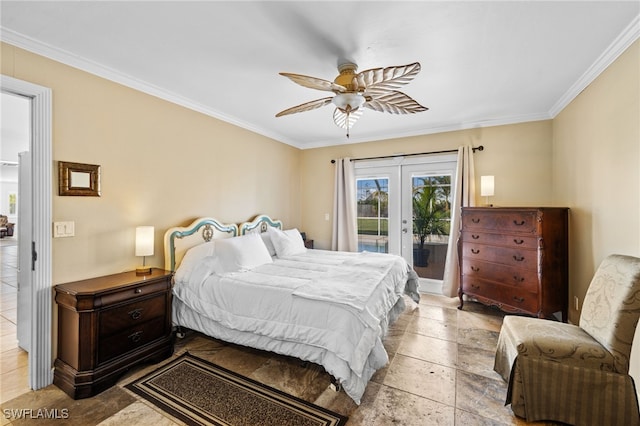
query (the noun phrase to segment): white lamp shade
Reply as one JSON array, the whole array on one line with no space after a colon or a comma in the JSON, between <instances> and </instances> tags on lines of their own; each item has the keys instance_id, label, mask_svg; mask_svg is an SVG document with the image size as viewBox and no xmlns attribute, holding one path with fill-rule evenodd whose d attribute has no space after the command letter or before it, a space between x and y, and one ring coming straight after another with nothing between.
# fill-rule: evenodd
<instances>
[{"instance_id":1,"label":"white lamp shade","mask_svg":"<svg viewBox=\"0 0 640 426\"><path fill-rule=\"evenodd\" d=\"M481 176L481 196L493 196L494 194L494 176Z\"/></svg>"},{"instance_id":2,"label":"white lamp shade","mask_svg":"<svg viewBox=\"0 0 640 426\"><path fill-rule=\"evenodd\" d=\"M154 254L154 226L140 226L136 228L135 253L136 256L150 256Z\"/></svg>"}]
</instances>

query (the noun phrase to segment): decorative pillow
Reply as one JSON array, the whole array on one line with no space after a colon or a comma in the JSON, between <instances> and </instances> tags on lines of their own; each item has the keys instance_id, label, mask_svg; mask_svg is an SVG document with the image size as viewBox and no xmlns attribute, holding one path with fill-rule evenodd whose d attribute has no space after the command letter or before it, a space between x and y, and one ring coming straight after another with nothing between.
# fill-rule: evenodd
<instances>
[{"instance_id":1,"label":"decorative pillow","mask_svg":"<svg viewBox=\"0 0 640 426\"><path fill-rule=\"evenodd\" d=\"M267 231L270 236L278 257L285 257L306 252L306 248L300 232L296 228L283 231L273 227L269 227Z\"/></svg>"},{"instance_id":2,"label":"decorative pillow","mask_svg":"<svg viewBox=\"0 0 640 426\"><path fill-rule=\"evenodd\" d=\"M202 259L208 256L212 256L215 251L215 240L197 245L187 250L174 276L175 282L188 282L193 271L193 270Z\"/></svg>"},{"instance_id":3,"label":"decorative pillow","mask_svg":"<svg viewBox=\"0 0 640 426\"><path fill-rule=\"evenodd\" d=\"M220 239L216 241L215 255L219 258L220 264L224 272L232 272L251 269L266 263L272 263L272 259L261 237L256 234L247 234L247 235L225 239Z\"/></svg>"}]
</instances>

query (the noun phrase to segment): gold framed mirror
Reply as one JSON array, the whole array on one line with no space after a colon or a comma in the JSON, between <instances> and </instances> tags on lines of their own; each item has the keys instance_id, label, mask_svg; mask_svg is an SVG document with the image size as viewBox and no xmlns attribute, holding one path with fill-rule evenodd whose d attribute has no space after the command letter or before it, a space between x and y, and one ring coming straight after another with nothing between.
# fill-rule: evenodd
<instances>
[{"instance_id":1,"label":"gold framed mirror","mask_svg":"<svg viewBox=\"0 0 640 426\"><path fill-rule=\"evenodd\" d=\"M96 165L58 161L58 168L59 190L59 196L100 196L100 166Z\"/></svg>"}]
</instances>

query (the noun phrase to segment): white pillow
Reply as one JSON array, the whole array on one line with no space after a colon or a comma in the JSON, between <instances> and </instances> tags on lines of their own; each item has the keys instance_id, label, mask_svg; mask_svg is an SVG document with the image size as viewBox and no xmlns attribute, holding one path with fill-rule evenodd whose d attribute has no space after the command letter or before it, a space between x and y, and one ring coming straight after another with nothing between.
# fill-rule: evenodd
<instances>
[{"instance_id":1,"label":"white pillow","mask_svg":"<svg viewBox=\"0 0 640 426\"><path fill-rule=\"evenodd\" d=\"M272 242L275 248L276 253L278 257L286 257L306 252L306 248L300 232L296 228L283 231L273 227L269 227L267 232L269 233Z\"/></svg>"},{"instance_id":2,"label":"white pillow","mask_svg":"<svg viewBox=\"0 0 640 426\"><path fill-rule=\"evenodd\" d=\"M193 271L193 270L202 259L208 256L212 256L215 251L215 241L211 241L193 247L187 250L174 276L175 282L188 282Z\"/></svg>"},{"instance_id":3,"label":"white pillow","mask_svg":"<svg viewBox=\"0 0 640 426\"><path fill-rule=\"evenodd\" d=\"M276 255L276 251L272 241L271 237L268 232L261 232L260 235L271 257Z\"/></svg>"},{"instance_id":4,"label":"white pillow","mask_svg":"<svg viewBox=\"0 0 640 426\"><path fill-rule=\"evenodd\" d=\"M220 239L216 241L215 255L219 258L220 264L224 272L232 272L251 269L266 263L272 263L272 259L261 237L256 234L246 234L248 235L224 239Z\"/></svg>"}]
</instances>

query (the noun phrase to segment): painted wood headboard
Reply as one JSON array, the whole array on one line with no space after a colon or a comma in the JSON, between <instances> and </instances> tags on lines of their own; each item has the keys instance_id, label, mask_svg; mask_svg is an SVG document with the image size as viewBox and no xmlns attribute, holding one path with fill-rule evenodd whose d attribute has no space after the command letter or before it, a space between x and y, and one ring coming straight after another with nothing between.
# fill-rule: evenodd
<instances>
[{"instance_id":1,"label":"painted wood headboard","mask_svg":"<svg viewBox=\"0 0 640 426\"><path fill-rule=\"evenodd\" d=\"M195 220L189 225L185 227L173 227L168 229L165 233L164 239L165 269L171 271L175 271L179 265L188 249L197 245L205 243L215 239L235 237L239 235L239 230L237 224L225 224L211 217L203 217Z\"/></svg>"},{"instance_id":2,"label":"painted wood headboard","mask_svg":"<svg viewBox=\"0 0 640 426\"><path fill-rule=\"evenodd\" d=\"M255 217L252 221L248 222L241 223L239 227L240 235L245 235L251 233L259 233L266 232L268 226L274 227L283 230L283 223L279 220L275 220L271 218L267 215L262 214Z\"/></svg>"}]
</instances>

